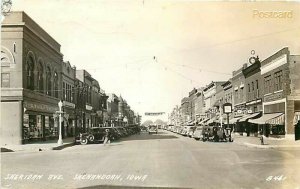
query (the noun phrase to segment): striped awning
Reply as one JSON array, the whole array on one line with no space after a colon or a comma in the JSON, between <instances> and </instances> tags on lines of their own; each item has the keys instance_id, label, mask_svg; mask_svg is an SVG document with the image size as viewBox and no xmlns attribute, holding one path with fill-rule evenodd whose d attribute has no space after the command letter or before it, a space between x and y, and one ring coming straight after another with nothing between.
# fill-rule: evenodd
<instances>
[{"instance_id":1,"label":"striped awning","mask_svg":"<svg viewBox=\"0 0 300 189\"><path fill-rule=\"evenodd\" d=\"M294 118L294 122L293 125L296 125L300 120L300 112L295 112Z\"/></svg>"},{"instance_id":2,"label":"striped awning","mask_svg":"<svg viewBox=\"0 0 300 189\"><path fill-rule=\"evenodd\" d=\"M285 123L285 114L283 114L279 116L271 119L265 122L268 124L277 125L284 125Z\"/></svg>"},{"instance_id":3,"label":"striped awning","mask_svg":"<svg viewBox=\"0 0 300 189\"><path fill-rule=\"evenodd\" d=\"M271 124L280 125L284 124L284 113L272 113L270 114L265 114L259 118L255 119L249 119L248 122L256 124Z\"/></svg>"},{"instance_id":4,"label":"striped awning","mask_svg":"<svg viewBox=\"0 0 300 189\"><path fill-rule=\"evenodd\" d=\"M243 116L240 120L239 118L238 122L242 122L247 121L250 119L255 117L259 115L260 113L259 112L257 113L250 114Z\"/></svg>"}]
</instances>

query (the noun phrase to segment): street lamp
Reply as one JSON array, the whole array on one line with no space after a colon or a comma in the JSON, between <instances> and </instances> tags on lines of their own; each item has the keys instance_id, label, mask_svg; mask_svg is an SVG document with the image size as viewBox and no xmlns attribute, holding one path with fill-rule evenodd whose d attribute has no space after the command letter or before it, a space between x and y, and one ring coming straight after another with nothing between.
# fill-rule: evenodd
<instances>
[{"instance_id":1,"label":"street lamp","mask_svg":"<svg viewBox=\"0 0 300 189\"><path fill-rule=\"evenodd\" d=\"M62 135L62 124L61 126L62 122L62 112L63 114L62 109L63 104L61 100L60 100L58 104L59 108L59 109L60 110L55 112L59 114L59 138L57 143L59 144L57 145L61 145L63 144Z\"/></svg>"}]
</instances>

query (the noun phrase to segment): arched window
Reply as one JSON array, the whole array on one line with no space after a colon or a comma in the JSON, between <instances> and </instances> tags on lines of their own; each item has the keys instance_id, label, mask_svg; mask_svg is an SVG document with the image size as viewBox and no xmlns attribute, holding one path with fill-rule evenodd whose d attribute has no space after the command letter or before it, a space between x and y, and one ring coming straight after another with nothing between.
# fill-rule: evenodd
<instances>
[{"instance_id":1,"label":"arched window","mask_svg":"<svg viewBox=\"0 0 300 189\"><path fill-rule=\"evenodd\" d=\"M49 67L47 67L46 74L46 79L47 91L47 95L51 96L52 95L51 90L52 90L51 83L51 71Z\"/></svg>"},{"instance_id":2,"label":"arched window","mask_svg":"<svg viewBox=\"0 0 300 189\"><path fill-rule=\"evenodd\" d=\"M44 72L43 67L41 62L39 62L38 67L38 71L37 76L38 74L37 80L38 78L38 88L39 92L43 93L44 91Z\"/></svg>"},{"instance_id":3,"label":"arched window","mask_svg":"<svg viewBox=\"0 0 300 189\"><path fill-rule=\"evenodd\" d=\"M58 97L58 76L57 72L54 72L54 95L57 99Z\"/></svg>"},{"instance_id":4,"label":"arched window","mask_svg":"<svg viewBox=\"0 0 300 189\"><path fill-rule=\"evenodd\" d=\"M35 90L34 89L34 61L32 57L30 56L27 61L26 63L27 67L26 71L27 81L27 89Z\"/></svg>"}]
</instances>

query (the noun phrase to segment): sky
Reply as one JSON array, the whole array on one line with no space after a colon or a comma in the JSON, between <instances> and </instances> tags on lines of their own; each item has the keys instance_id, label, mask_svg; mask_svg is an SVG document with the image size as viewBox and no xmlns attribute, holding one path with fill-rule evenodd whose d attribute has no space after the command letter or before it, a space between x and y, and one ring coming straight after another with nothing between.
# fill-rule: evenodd
<instances>
[{"instance_id":1,"label":"sky","mask_svg":"<svg viewBox=\"0 0 300 189\"><path fill-rule=\"evenodd\" d=\"M113 0L13 0L12 11L24 11L57 41L61 46L61 51L64 56L64 61L68 61L78 69L86 69L99 82L100 86L107 93L114 93L123 97L134 111L143 116L143 120L149 119L154 120L159 117L145 117L144 112L165 112L166 114L158 118L166 120L168 114L194 88L204 87L212 81L227 81L231 76L233 71L238 69L249 60L251 49L263 60L284 47L289 47L291 54L300 54L300 4L293 2L217 2L185 1ZM270 11L290 11L292 16L288 18L263 18L254 14L255 11L263 12Z\"/></svg>"}]
</instances>

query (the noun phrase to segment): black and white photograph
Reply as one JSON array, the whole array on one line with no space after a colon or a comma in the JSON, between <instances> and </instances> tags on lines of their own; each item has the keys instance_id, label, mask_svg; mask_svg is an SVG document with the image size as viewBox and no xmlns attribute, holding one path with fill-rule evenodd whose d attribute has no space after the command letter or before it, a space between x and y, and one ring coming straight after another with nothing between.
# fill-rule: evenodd
<instances>
[{"instance_id":1,"label":"black and white photograph","mask_svg":"<svg viewBox=\"0 0 300 189\"><path fill-rule=\"evenodd\" d=\"M183 0L1 0L1 102L0 106L1 176L1 189L216 189L300 189L300 1L225 0L221 1Z\"/></svg>"}]
</instances>

